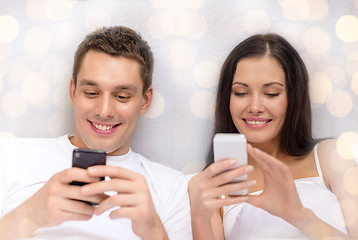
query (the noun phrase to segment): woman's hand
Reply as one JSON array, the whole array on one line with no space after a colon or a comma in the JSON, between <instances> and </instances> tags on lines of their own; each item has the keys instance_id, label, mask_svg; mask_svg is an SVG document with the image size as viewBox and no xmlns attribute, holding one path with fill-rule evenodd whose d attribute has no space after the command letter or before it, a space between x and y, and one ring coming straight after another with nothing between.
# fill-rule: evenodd
<instances>
[{"instance_id":1,"label":"woman's hand","mask_svg":"<svg viewBox=\"0 0 358 240\"><path fill-rule=\"evenodd\" d=\"M248 144L247 149L249 155L260 165L264 178L264 188L262 193L257 196L250 196L247 202L287 221L291 223L300 218L304 214L305 210L299 198L291 172L287 165L268 154Z\"/></svg>"},{"instance_id":2,"label":"woman's hand","mask_svg":"<svg viewBox=\"0 0 358 240\"><path fill-rule=\"evenodd\" d=\"M224 171L235 165L236 161L232 159L228 159L222 161L216 162L212 164L204 171L198 174L191 179L189 183L189 193L191 205L191 212L193 236L195 240L203 239L207 240L212 239L224 239L222 223L222 219L220 215L220 209L221 207L242 202L247 200L247 196L231 196L221 197L229 194L233 192L247 188L255 184L255 181L247 181L235 183L228 183L238 177L246 174L252 171L254 167L247 165L230 170Z\"/></svg>"},{"instance_id":3,"label":"woman's hand","mask_svg":"<svg viewBox=\"0 0 358 240\"><path fill-rule=\"evenodd\" d=\"M235 183L228 183L238 177L247 174L253 170L253 167L248 165L241 166L235 169L224 171L227 169L235 165L236 161L232 159L228 159L222 161L216 162L211 165L201 173L192 178L189 183L189 191L192 213L197 213L202 216L210 218L213 213L213 210L225 206L241 202L246 200L247 196L236 196L221 198L222 195L228 195L233 192L247 188L255 184L255 181L247 181Z\"/></svg>"}]
</instances>

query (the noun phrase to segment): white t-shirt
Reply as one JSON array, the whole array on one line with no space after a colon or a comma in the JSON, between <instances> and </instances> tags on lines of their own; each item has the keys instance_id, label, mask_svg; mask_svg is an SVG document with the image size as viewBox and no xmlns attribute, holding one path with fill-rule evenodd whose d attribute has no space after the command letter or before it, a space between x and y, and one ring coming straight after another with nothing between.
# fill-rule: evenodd
<instances>
[{"instance_id":1,"label":"white t-shirt","mask_svg":"<svg viewBox=\"0 0 358 240\"><path fill-rule=\"evenodd\" d=\"M264 210L253 206L247 203L241 203L224 207L224 214L223 221L225 236L225 240L254 239L301 239L307 239L302 232L282 219L272 215ZM312 177L295 180L296 188L301 201L304 207L311 209L320 219L344 233L347 233L343 216L340 206L335 194L330 191L325 185L319 162L316 145L314 149L315 161L319 177ZM259 191L251 194L258 195L263 191Z\"/></svg>"},{"instance_id":2,"label":"white t-shirt","mask_svg":"<svg viewBox=\"0 0 358 240\"><path fill-rule=\"evenodd\" d=\"M0 141L0 218L1 218L39 190L50 177L58 172L71 167L72 163L72 152L75 147L70 142L66 135L59 138L47 139L8 139ZM187 190L187 182L183 174L160 164L150 161L141 155L130 150L127 154L120 156L107 156L107 165L119 166L144 175L151 193L153 203L170 239L192 239L190 217L190 208ZM89 221L67 221L59 226L40 229L34 233L33 239L139 239L132 231L130 219L122 219L110 220L108 211L101 215L92 217Z\"/></svg>"}]
</instances>

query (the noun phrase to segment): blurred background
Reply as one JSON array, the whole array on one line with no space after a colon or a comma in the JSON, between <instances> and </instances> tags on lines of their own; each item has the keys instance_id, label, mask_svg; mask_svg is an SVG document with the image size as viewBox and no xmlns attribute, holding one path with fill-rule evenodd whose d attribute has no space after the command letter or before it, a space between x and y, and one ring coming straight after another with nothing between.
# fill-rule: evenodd
<instances>
[{"instance_id":1,"label":"blurred background","mask_svg":"<svg viewBox=\"0 0 358 240\"><path fill-rule=\"evenodd\" d=\"M221 64L235 45L252 34L272 32L279 33L289 40L301 55L309 69L313 118L314 137L334 137L351 145L353 150L358 151L358 0L228 0L222 1L208 0L13 0L0 0L0 137L57 137L74 131L73 115L68 93L68 86L71 75L74 51L86 34L103 25L125 25L138 31L151 45L155 59L154 82L154 100L151 110L140 120L133 144L134 149L150 159L187 173L199 172L204 165L204 159L209 146L213 122L213 114L217 82Z\"/></svg>"}]
</instances>

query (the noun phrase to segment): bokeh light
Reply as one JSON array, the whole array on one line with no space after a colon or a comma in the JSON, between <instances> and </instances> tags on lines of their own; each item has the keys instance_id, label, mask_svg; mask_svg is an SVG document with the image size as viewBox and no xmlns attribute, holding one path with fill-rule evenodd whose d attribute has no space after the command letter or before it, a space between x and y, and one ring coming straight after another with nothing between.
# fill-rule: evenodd
<instances>
[{"instance_id":1,"label":"bokeh light","mask_svg":"<svg viewBox=\"0 0 358 240\"><path fill-rule=\"evenodd\" d=\"M313 57L318 58L322 57L322 55L327 54L330 52L331 48L331 43L329 35L325 30L319 27L315 27L308 29L305 33L303 39L305 48L309 54Z\"/></svg>"},{"instance_id":2,"label":"bokeh light","mask_svg":"<svg viewBox=\"0 0 358 240\"><path fill-rule=\"evenodd\" d=\"M19 24L17 20L12 16L8 15L0 15L0 27L1 31L0 38L0 43L7 43L12 41L18 36L19 32Z\"/></svg>"},{"instance_id":3,"label":"bokeh light","mask_svg":"<svg viewBox=\"0 0 358 240\"><path fill-rule=\"evenodd\" d=\"M24 40L24 44L25 48L28 52L29 53L35 56L42 56L46 54L47 53L49 49L51 44L52 38L48 30L40 27L34 27L27 31L26 36Z\"/></svg>"},{"instance_id":4,"label":"bokeh light","mask_svg":"<svg viewBox=\"0 0 358 240\"><path fill-rule=\"evenodd\" d=\"M322 72L327 76L332 84L332 86L335 90L339 90L344 88L346 84L347 80L346 79L346 75L344 69L336 65L334 66L329 66L328 64L328 66L324 68Z\"/></svg>"},{"instance_id":5,"label":"bokeh light","mask_svg":"<svg viewBox=\"0 0 358 240\"><path fill-rule=\"evenodd\" d=\"M358 195L358 168L356 167L348 170L344 175L343 179L343 183L345 190L354 195Z\"/></svg>"},{"instance_id":6,"label":"bokeh light","mask_svg":"<svg viewBox=\"0 0 358 240\"><path fill-rule=\"evenodd\" d=\"M184 87L188 87L194 85L195 82L192 79L193 72L189 70L191 69L186 67L184 71L182 68L175 68L174 67L172 76L174 81L176 85Z\"/></svg>"},{"instance_id":7,"label":"bokeh light","mask_svg":"<svg viewBox=\"0 0 358 240\"><path fill-rule=\"evenodd\" d=\"M30 19L43 20L47 18L46 13L46 11L47 5L45 1L31 0L27 0L26 3L26 12L28 16Z\"/></svg>"},{"instance_id":8,"label":"bokeh light","mask_svg":"<svg viewBox=\"0 0 358 240\"><path fill-rule=\"evenodd\" d=\"M328 4L326 0L318 0L310 1L308 0L307 3L309 7L309 14L308 18L311 20L321 20L326 18L328 13Z\"/></svg>"},{"instance_id":9,"label":"bokeh light","mask_svg":"<svg viewBox=\"0 0 358 240\"><path fill-rule=\"evenodd\" d=\"M15 135L13 133L6 131L0 131L0 139L2 139L15 138Z\"/></svg>"},{"instance_id":10,"label":"bokeh light","mask_svg":"<svg viewBox=\"0 0 358 240\"><path fill-rule=\"evenodd\" d=\"M45 78L42 74L38 73L32 73L27 76L22 89L23 93L29 103L33 105L38 105L44 103L48 96L50 90L49 89L49 85Z\"/></svg>"},{"instance_id":11,"label":"bokeh light","mask_svg":"<svg viewBox=\"0 0 358 240\"><path fill-rule=\"evenodd\" d=\"M156 91L154 91L153 95L153 99L152 104L149 110L145 115L148 118L156 118L161 115L164 111L165 107L165 100L162 96L161 94Z\"/></svg>"},{"instance_id":12,"label":"bokeh light","mask_svg":"<svg viewBox=\"0 0 358 240\"><path fill-rule=\"evenodd\" d=\"M358 133L350 131L351 132L343 132L337 139L336 146L338 154L345 159L353 159L352 150L351 151L351 146L358 145Z\"/></svg>"},{"instance_id":13,"label":"bokeh light","mask_svg":"<svg viewBox=\"0 0 358 240\"><path fill-rule=\"evenodd\" d=\"M190 42L186 41L176 41L171 44L169 55L170 53L170 58L175 67L182 68L192 65L196 57L197 53L196 48Z\"/></svg>"},{"instance_id":14,"label":"bokeh light","mask_svg":"<svg viewBox=\"0 0 358 240\"><path fill-rule=\"evenodd\" d=\"M317 104L324 104L330 96L332 92L332 86L328 76L322 73L316 73L311 75L310 90L310 95L312 102L316 103Z\"/></svg>"},{"instance_id":15,"label":"bokeh light","mask_svg":"<svg viewBox=\"0 0 358 240\"><path fill-rule=\"evenodd\" d=\"M343 41L346 42L353 42L357 40L358 40L358 30L357 32L358 26L358 19L356 16L350 15L347 15L340 17L336 24L336 33L339 38Z\"/></svg>"},{"instance_id":16,"label":"bokeh light","mask_svg":"<svg viewBox=\"0 0 358 240\"><path fill-rule=\"evenodd\" d=\"M307 2L307 0L281 0L280 3L285 17L290 20L295 21L303 20L307 18L309 13L309 6Z\"/></svg>"},{"instance_id":17,"label":"bokeh light","mask_svg":"<svg viewBox=\"0 0 358 240\"><path fill-rule=\"evenodd\" d=\"M351 87L353 91L357 96L358 94L358 73L357 73L353 75L351 83Z\"/></svg>"},{"instance_id":18,"label":"bokeh light","mask_svg":"<svg viewBox=\"0 0 358 240\"><path fill-rule=\"evenodd\" d=\"M338 90L333 92L327 103L327 107L330 113L331 114L336 117L340 117L340 118L344 117L350 113L352 109L353 105L353 101L350 95L346 91L340 90Z\"/></svg>"},{"instance_id":19,"label":"bokeh light","mask_svg":"<svg viewBox=\"0 0 358 240\"><path fill-rule=\"evenodd\" d=\"M244 21L245 31L251 34L258 33L263 33L267 32L270 26L270 19L265 11L257 9L256 10L252 10L247 13L244 18Z\"/></svg>"},{"instance_id":20,"label":"bokeh light","mask_svg":"<svg viewBox=\"0 0 358 240\"><path fill-rule=\"evenodd\" d=\"M0 76L5 75L8 71L8 58L5 56L1 54L0 55Z\"/></svg>"},{"instance_id":21,"label":"bokeh light","mask_svg":"<svg viewBox=\"0 0 358 240\"><path fill-rule=\"evenodd\" d=\"M4 83L3 78L0 74L0 93L3 89L4 87Z\"/></svg>"},{"instance_id":22,"label":"bokeh light","mask_svg":"<svg viewBox=\"0 0 358 240\"><path fill-rule=\"evenodd\" d=\"M10 84L11 88L16 88L14 89L20 88L23 84L26 78L31 71L31 70L29 67L21 65L15 65L10 71L8 77L8 83Z\"/></svg>"},{"instance_id":23,"label":"bokeh light","mask_svg":"<svg viewBox=\"0 0 358 240\"><path fill-rule=\"evenodd\" d=\"M352 76L356 74L358 71L358 56L351 54L348 58L346 62L347 69L346 69L348 74Z\"/></svg>"},{"instance_id":24,"label":"bokeh light","mask_svg":"<svg viewBox=\"0 0 358 240\"><path fill-rule=\"evenodd\" d=\"M65 20L69 18L72 12L72 9L74 5L76 2L76 0L62 0L60 1L46 1L46 13L47 17L51 20L55 20L59 21L61 20Z\"/></svg>"},{"instance_id":25,"label":"bokeh light","mask_svg":"<svg viewBox=\"0 0 358 240\"><path fill-rule=\"evenodd\" d=\"M204 0L173 0L169 1L165 0L150 0L152 7L159 10L177 9L196 10L200 9L203 5L204 4Z\"/></svg>"},{"instance_id":26,"label":"bokeh light","mask_svg":"<svg viewBox=\"0 0 358 240\"><path fill-rule=\"evenodd\" d=\"M203 36L207 30L207 24L206 19L202 16L196 13L187 12L178 10L153 15L149 20L147 26L149 33L154 37L159 39L163 39L172 36L186 36L194 38L199 38Z\"/></svg>"},{"instance_id":27,"label":"bokeh light","mask_svg":"<svg viewBox=\"0 0 358 240\"><path fill-rule=\"evenodd\" d=\"M203 62L202 62L196 67L194 76L197 83L202 87L207 88L211 88L215 86L216 85L219 78L220 71L220 67L215 63L210 61L205 61Z\"/></svg>"},{"instance_id":28,"label":"bokeh light","mask_svg":"<svg viewBox=\"0 0 358 240\"><path fill-rule=\"evenodd\" d=\"M190 102L190 108L192 113L199 118L207 118L212 117L214 113L215 99L215 95L212 93L208 91L200 91L196 93L195 93L191 99Z\"/></svg>"},{"instance_id":29,"label":"bokeh light","mask_svg":"<svg viewBox=\"0 0 358 240\"><path fill-rule=\"evenodd\" d=\"M25 98L22 93L22 92L15 90L12 91L9 91L4 94L2 99L1 100L1 104L2 108L5 113L6 114L11 117L18 117L26 113L27 107L27 103Z\"/></svg>"},{"instance_id":30,"label":"bokeh light","mask_svg":"<svg viewBox=\"0 0 358 240\"><path fill-rule=\"evenodd\" d=\"M111 24L111 18L108 12L98 9L97 10L89 11L86 16L85 21L85 27L88 32L90 32L100 27L105 26L110 26Z\"/></svg>"},{"instance_id":31,"label":"bokeh light","mask_svg":"<svg viewBox=\"0 0 358 240\"><path fill-rule=\"evenodd\" d=\"M303 48L302 47L301 35L300 33L298 24L294 24L290 22L285 22L287 21L283 22L280 22L273 27L273 32L274 32L281 35L282 36L288 41L297 49Z\"/></svg>"}]
</instances>

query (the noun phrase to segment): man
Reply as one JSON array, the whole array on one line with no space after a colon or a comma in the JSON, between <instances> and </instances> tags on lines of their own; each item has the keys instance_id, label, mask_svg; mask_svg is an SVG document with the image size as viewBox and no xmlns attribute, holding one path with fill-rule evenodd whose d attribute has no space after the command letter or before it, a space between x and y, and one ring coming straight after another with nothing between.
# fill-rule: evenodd
<instances>
[{"instance_id":1,"label":"man","mask_svg":"<svg viewBox=\"0 0 358 240\"><path fill-rule=\"evenodd\" d=\"M73 136L65 136L55 139L16 139L0 142L0 239L28 238L55 239L169 239L191 239L189 201L187 194L187 184L183 175L176 171L150 161L131 150L130 146L139 116L147 112L151 104L153 92L152 86L153 56L149 46L137 33L127 27L112 27L100 29L87 36L76 51L72 78L70 82L70 97L74 109L75 131ZM71 168L72 151L76 148L84 148L104 150L107 154L107 165L91 167L87 169ZM87 182L84 186L69 185L72 181ZM91 205L83 201L97 202L98 206ZM99 181L99 177L106 177L110 180Z\"/></svg>"}]
</instances>

